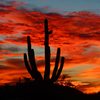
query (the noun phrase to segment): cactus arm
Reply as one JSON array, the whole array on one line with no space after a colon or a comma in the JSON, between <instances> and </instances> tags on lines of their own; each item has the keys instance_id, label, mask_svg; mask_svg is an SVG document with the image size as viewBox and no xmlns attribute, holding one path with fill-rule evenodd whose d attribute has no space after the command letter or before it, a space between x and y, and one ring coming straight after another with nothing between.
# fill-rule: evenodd
<instances>
[{"instance_id":1,"label":"cactus arm","mask_svg":"<svg viewBox=\"0 0 100 100\"><path fill-rule=\"evenodd\" d=\"M57 51L56 59L55 66L53 71L52 78L50 79L53 79L56 75L56 71L57 73L58 66L60 55L60 48L58 48Z\"/></svg>"},{"instance_id":2,"label":"cactus arm","mask_svg":"<svg viewBox=\"0 0 100 100\"><path fill-rule=\"evenodd\" d=\"M33 60L33 63L32 61L31 66L32 70L31 75L34 79L35 78L36 81L40 81L43 80L42 77L41 73L37 70L36 64L35 60L34 51L35 50L31 49L31 60Z\"/></svg>"},{"instance_id":3,"label":"cactus arm","mask_svg":"<svg viewBox=\"0 0 100 100\"><path fill-rule=\"evenodd\" d=\"M31 67L33 71L37 71L37 69L35 59L34 51L35 50L31 49L31 41L29 35L27 38L28 50L29 62L30 60Z\"/></svg>"},{"instance_id":4,"label":"cactus arm","mask_svg":"<svg viewBox=\"0 0 100 100\"><path fill-rule=\"evenodd\" d=\"M31 75L31 70L28 63L27 58L27 56L25 52L24 55L24 61L26 68Z\"/></svg>"},{"instance_id":5,"label":"cactus arm","mask_svg":"<svg viewBox=\"0 0 100 100\"><path fill-rule=\"evenodd\" d=\"M24 60L26 67L28 71L32 77L33 78L37 81L39 81L43 80L42 77L41 73L37 70L35 59L34 51L35 50L31 49L31 45L30 38L28 35L27 37L28 50L28 54L30 65L31 63L31 68L30 68L28 63L26 54L24 54Z\"/></svg>"},{"instance_id":6,"label":"cactus arm","mask_svg":"<svg viewBox=\"0 0 100 100\"><path fill-rule=\"evenodd\" d=\"M35 60L34 51L35 50L31 49L31 41L29 36L27 37L28 49L28 55L31 66L31 68L35 71L36 70L37 71L36 63Z\"/></svg>"},{"instance_id":7,"label":"cactus arm","mask_svg":"<svg viewBox=\"0 0 100 100\"><path fill-rule=\"evenodd\" d=\"M53 81L57 81L57 80L59 77L63 68L64 61L64 57L62 57L61 62L61 64L57 74L56 75Z\"/></svg>"},{"instance_id":8,"label":"cactus arm","mask_svg":"<svg viewBox=\"0 0 100 100\"><path fill-rule=\"evenodd\" d=\"M59 78L59 74L60 75L63 68L64 62L64 57L62 57L61 62L60 68L59 69L57 75Z\"/></svg>"},{"instance_id":9,"label":"cactus arm","mask_svg":"<svg viewBox=\"0 0 100 100\"><path fill-rule=\"evenodd\" d=\"M37 69L35 59L34 51L35 50L31 49L31 60L32 60L31 64L32 70L37 71Z\"/></svg>"}]
</instances>

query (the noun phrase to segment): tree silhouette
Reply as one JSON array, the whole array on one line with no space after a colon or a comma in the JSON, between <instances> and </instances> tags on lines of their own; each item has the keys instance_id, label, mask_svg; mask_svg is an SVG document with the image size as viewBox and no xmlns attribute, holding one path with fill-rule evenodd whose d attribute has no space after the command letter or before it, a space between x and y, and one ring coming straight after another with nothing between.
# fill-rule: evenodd
<instances>
[{"instance_id":1,"label":"tree silhouette","mask_svg":"<svg viewBox=\"0 0 100 100\"><path fill-rule=\"evenodd\" d=\"M56 81L59 77L61 73L63 67L64 61L64 57L61 58L61 62L59 70L58 67L60 56L60 48L57 49L57 53L56 58L55 65L51 79L49 78L50 74L50 48L48 44L50 43L48 43L49 39L49 34L53 33L52 32L52 30L48 32L48 21L46 18L44 22L45 22L45 69L44 76L44 80L43 79L41 74L37 69L35 60L34 49L31 48L31 43L30 36L27 36L28 51L29 63L30 61L31 68L29 65L27 60L27 56L25 52L24 55L24 59L25 65L28 71L32 77L33 78L38 82L45 81L43 82L48 83L52 83Z\"/></svg>"},{"instance_id":2,"label":"tree silhouette","mask_svg":"<svg viewBox=\"0 0 100 100\"><path fill-rule=\"evenodd\" d=\"M71 84L73 83L69 80L68 79L67 86L76 88L77 87L73 84Z\"/></svg>"}]
</instances>

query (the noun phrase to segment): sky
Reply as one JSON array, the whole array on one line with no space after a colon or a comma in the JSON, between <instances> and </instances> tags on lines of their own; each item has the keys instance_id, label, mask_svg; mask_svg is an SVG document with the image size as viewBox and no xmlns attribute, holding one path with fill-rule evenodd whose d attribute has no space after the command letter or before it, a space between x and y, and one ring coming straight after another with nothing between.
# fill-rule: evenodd
<instances>
[{"instance_id":1,"label":"sky","mask_svg":"<svg viewBox=\"0 0 100 100\"><path fill-rule=\"evenodd\" d=\"M100 9L99 4L100 6L100 1L98 0L43 0L2 0L4 1L0 1L0 85L4 85L6 83L11 83L18 82L19 76L23 81L23 77L25 77L32 78L26 69L24 62L23 55L24 53L28 53L27 50L27 36L31 37L32 48L34 49L35 53L35 57L38 70L40 71L43 76L44 72L45 61L44 56L44 20L48 18L48 26L49 30L53 30L53 32L49 37L49 42L51 53L51 63L50 61L51 67L51 76L54 67L57 48L60 47L61 49L61 57L64 56L65 60L63 68L61 75L66 74L66 78L65 81L70 80L75 86L76 84L76 88L84 93L96 93L100 91Z\"/></svg>"}]
</instances>

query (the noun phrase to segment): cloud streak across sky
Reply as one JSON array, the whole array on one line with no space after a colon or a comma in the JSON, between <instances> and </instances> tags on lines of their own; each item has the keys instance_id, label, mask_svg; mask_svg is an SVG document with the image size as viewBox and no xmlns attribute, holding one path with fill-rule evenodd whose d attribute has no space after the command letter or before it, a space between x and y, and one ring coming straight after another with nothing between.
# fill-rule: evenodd
<instances>
[{"instance_id":1,"label":"cloud streak across sky","mask_svg":"<svg viewBox=\"0 0 100 100\"><path fill-rule=\"evenodd\" d=\"M70 13L64 14L64 12L61 13L59 10L47 8L46 6L42 6L40 12L40 9L31 9L25 8L26 3L24 2L12 1L4 1L0 6L0 69L2 73L0 73L1 83L2 84L12 82L21 76L31 77L28 73L25 68L23 57L23 53L27 53L27 36L29 35L31 38L32 45L35 50L36 60L38 69L43 73L44 69L44 19L47 18L49 26L49 30L53 29L53 33L50 36L49 42L51 49L51 71L53 70L53 66L55 61L56 51L59 46L61 49L61 56L65 56L65 61L63 70L62 74L68 74L73 82L80 82L78 89L85 93L89 93L89 89L93 89L90 91L96 92L100 91L100 89L94 90L94 87L100 87L100 76L99 78L100 70L100 19L100 15L93 12L87 11L81 11L77 12L75 11ZM52 13L47 13L48 10L53 11L55 11ZM88 83L88 86L81 84L86 83L84 82Z\"/></svg>"}]
</instances>

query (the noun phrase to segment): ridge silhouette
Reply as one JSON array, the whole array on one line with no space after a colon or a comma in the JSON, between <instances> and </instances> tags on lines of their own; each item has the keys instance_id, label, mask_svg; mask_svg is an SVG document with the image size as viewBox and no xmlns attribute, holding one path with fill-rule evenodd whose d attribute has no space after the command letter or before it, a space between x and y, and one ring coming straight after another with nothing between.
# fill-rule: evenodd
<instances>
[{"instance_id":1,"label":"ridge silhouette","mask_svg":"<svg viewBox=\"0 0 100 100\"><path fill-rule=\"evenodd\" d=\"M31 64L31 69L30 67L27 60L27 56L25 52L24 55L24 60L26 68L32 77L33 79L34 77L35 81L39 82L43 82L48 84L52 83L51 84L55 82L59 77L61 73L63 67L64 61L64 57L61 58L61 62L59 70L58 67L60 56L60 48L57 49L57 52L55 65L51 79L49 78L50 74L50 54L49 39L49 33L50 35L53 31L52 30L48 32L48 21L46 18L44 22L45 24L44 23L45 31L45 44L44 42L45 46L45 68L44 77L44 81L41 74L37 69L35 60L34 49L31 48L31 43L30 36L27 36L28 51L28 55L30 64Z\"/></svg>"}]
</instances>

